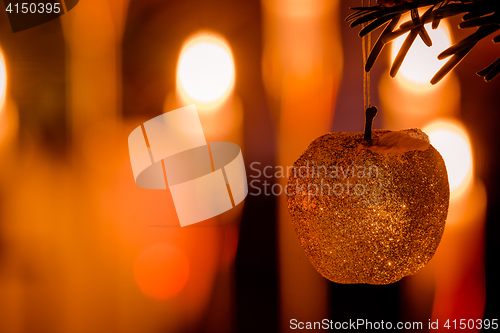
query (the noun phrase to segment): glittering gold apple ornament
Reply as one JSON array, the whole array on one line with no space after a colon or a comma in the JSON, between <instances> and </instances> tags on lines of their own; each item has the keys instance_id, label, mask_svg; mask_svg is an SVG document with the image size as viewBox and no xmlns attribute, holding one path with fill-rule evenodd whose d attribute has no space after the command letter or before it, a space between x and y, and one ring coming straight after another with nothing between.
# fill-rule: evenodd
<instances>
[{"instance_id":1,"label":"glittering gold apple ornament","mask_svg":"<svg viewBox=\"0 0 500 333\"><path fill-rule=\"evenodd\" d=\"M386 43L407 30L411 31L392 65L391 76L396 75L413 41L419 35L427 45L432 44L423 26L432 18L434 27L439 24L440 16L433 17L434 11L440 1L436 0L432 7L421 17L413 4L423 6L425 2L418 0L377 0L377 6L372 7L370 0L366 8L362 0L362 7L352 8L358 11L347 18L353 27L361 24L364 75L363 79L365 110L365 133L330 133L315 139L297 160L286 187L287 203L298 239L315 269L330 281L342 283L390 284L415 273L426 265L435 253L444 231L448 210L450 193L447 173L443 158L430 143L428 136L419 129L411 129L398 131L380 130L372 131L372 123L378 109L370 105L370 69ZM370 32L385 24L386 26L370 53ZM432 79L435 84L457 64L451 61ZM411 11L412 19L395 31L403 11Z\"/></svg>"},{"instance_id":2,"label":"glittering gold apple ornament","mask_svg":"<svg viewBox=\"0 0 500 333\"><path fill-rule=\"evenodd\" d=\"M334 282L345 283L389 284L415 273L427 264L436 251L444 230L449 201L449 187L446 169L443 158L429 142L427 135L418 129L398 131L379 130L371 131L372 120L376 113L376 107L369 107L366 112L365 133L329 133L314 140L295 163L287 185L288 205L297 236L313 266L326 278Z\"/></svg>"}]
</instances>

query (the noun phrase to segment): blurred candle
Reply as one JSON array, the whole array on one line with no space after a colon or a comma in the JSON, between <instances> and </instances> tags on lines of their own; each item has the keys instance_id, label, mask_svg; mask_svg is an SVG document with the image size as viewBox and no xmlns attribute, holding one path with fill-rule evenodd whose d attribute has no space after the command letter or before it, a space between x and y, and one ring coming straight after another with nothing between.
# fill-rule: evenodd
<instances>
[{"instance_id":1,"label":"blurred candle","mask_svg":"<svg viewBox=\"0 0 500 333\"><path fill-rule=\"evenodd\" d=\"M68 197L76 199L81 207L87 207L73 217L79 221L86 221L85 227L86 233L80 233L78 240L93 244L86 249L90 253L97 247L104 243L107 248L120 248L121 240L114 243L113 238L117 229L113 227L103 229L102 211L96 205L94 199L111 189L118 177L116 166L120 166L120 162L125 163L130 168L128 157L120 147L126 134L120 137L119 116L121 109L121 64L122 34L128 1L102 0L80 1L74 10L60 18L66 43L67 93L68 131L70 136L69 163L65 164L69 169L71 186ZM65 280L64 291L59 294L64 310L63 316L66 320L66 331L91 331L90 325L99 325L102 317L110 318L111 314L117 317L116 325L134 326L137 321L134 317L138 311L137 300L130 297L132 293L126 287L128 282L133 280L131 270L120 271L119 266L129 260L131 255L122 249L112 252L102 251L101 256L108 264L92 261L92 267L97 271L107 272L110 283L105 285L103 281L89 281L89 271L85 265L87 258L71 241L71 235L78 230L77 223L69 223L66 230L68 237L63 248L71 254L72 260L64 261L70 273ZM117 221L122 225L135 222L131 217L121 220L117 219L117 212L120 208L113 210L109 204L106 209L112 217L111 221ZM84 291L81 287L82 283L93 289L106 288L98 296ZM119 309L114 304L114 298L108 295L123 295ZM86 148L93 146L93 142L98 142L98 150L90 151ZM130 183L130 172L119 180ZM109 326L109 330L113 330L115 326ZM157 318L151 317L151 323ZM73 212L71 204L68 208Z\"/></svg>"},{"instance_id":2,"label":"blurred candle","mask_svg":"<svg viewBox=\"0 0 500 333\"><path fill-rule=\"evenodd\" d=\"M469 137L466 130L457 120L437 120L424 128L435 148L440 152L444 159L447 167L451 191L449 212L444 236L433 260L436 262L435 274L435 296L432 317L432 321L437 319L441 322L464 319L475 319L482 318L485 304L484 252L484 231L487 196L483 184L474 177L472 151Z\"/></svg>"},{"instance_id":3,"label":"blurred candle","mask_svg":"<svg viewBox=\"0 0 500 333\"><path fill-rule=\"evenodd\" d=\"M440 153L444 159L447 170L450 189L450 203L444 235L434 257L427 266L417 274L404 280L402 291L406 306L403 314L404 320L415 321L425 321L430 318L449 319L448 315L455 313L451 309L457 309L464 310L466 306L463 300L459 300L461 294L471 294L474 299L474 305L478 308L473 312L478 314L484 306L481 300L481 288L485 286L482 276L484 269L482 265L483 256L481 251L483 238L481 230L484 226L484 220L486 204L486 195L482 183L474 179L474 172L472 148L468 134L464 126L458 120L442 118L432 121L423 128L424 132L428 134L432 144ZM468 286L458 286L457 282L471 278L473 283ZM472 313L462 312L463 315ZM482 318L481 314L476 318Z\"/></svg>"},{"instance_id":4,"label":"blurred candle","mask_svg":"<svg viewBox=\"0 0 500 333\"><path fill-rule=\"evenodd\" d=\"M459 110L460 87L456 76L452 73L435 86L429 83L433 76L445 62L437 59L438 54L451 45L451 35L448 23L444 19L435 31L427 23L426 28L433 42L432 47L427 47L420 38L416 39L405 59L398 73L394 79L385 74L382 78L380 84L380 95L385 123L384 127L395 130L404 128L421 127L437 116L448 116L455 115ZM391 64L407 36L403 35L393 42L391 48Z\"/></svg>"},{"instance_id":5,"label":"blurred candle","mask_svg":"<svg viewBox=\"0 0 500 333\"><path fill-rule=\"evenodd\" d=\"M223 214L189 227L179 228L176 232L184 237L178 238L177 247L186 252L190 263L188 280L184 289L179 294L179 306L193 326L203 325L205 329L221 332L228 332L234 330L233 310L236 302L233 265L238 240L239 222L243 206L242 204ZM207 31L201 31L187 38L180 51L177 63L175 92L168 94L164 106L164 113L183 106L195 104L207 142L222 141L236 143L243 149L242 140L242 128L243 108L239 99L234 92L236 77L234 58L230 45L223 36ZM211 294L217 295L217 304L208 307ZM218 319L203 322L202 310L208 317L212 315Z\"/></svg>"},{"instance_id":6,"label":"blurred candle","mask_svg":"<svg viewBox=\"0 0 500 333\"><path fill-rule=\"evenodd\" d=\"M241 145L242 107L238 97L234 95L235 75L235 68L233 55L230 46L224 38L211 32L200 32L187 39L182 48L177 65L176 96L177 107L194 104L197 108L207 141L230 141ZM171 105L166 105L166 111L170 111Z\"/></svg>"},{"instance_id":7,"label":"blurred candle","mask_svg":"<svg viewBox=\"0 0 500 333\"><path fill-rule=\"evenodd\" d=\"M21 332L23 328L24 317L23 314L25 298L25 292L23 283L17 276L13 258L12 240L6 242L2 251L3 255L2 272L0 275L0 293L2 296L2 302L0 302L0 310L3 315L2 321L0 324L0 330L7 332ZM11 101L7 101L7 71L5 59L2 51L0 48L0 157L0 175L3 184L6 176L11 178L11 173L8 169L11 165L12 156L4 157L6 147L9 147L8 142L12 135L13 130ZM12 223L7 223L2 230L2 235L8 240L12 238ZM2 214L4 217L5 221L9 221L5 212L2 208Z\"/></svg>"},{"instance_id":8,"label":"blurred candle","mask_svg":"<svg viewBox=\"0 0 500 333\"><path fill-rule=\"evenodd\" d=\"M264 48L262 73L266 90L277 126L278 140L278 154L277 163L284 168L291 166L301 153L314 139L330 130L336 94L342 67L342 58L338 22L338 6L341 1L321 0L263 0L264 18ZM306 256L296 236L286 204L286 195L280 195L279 200L278 222L277 231L278 239L280 303L280 328L284 332L290 329L290 319L294 318L300 321L319 321L328 317L328 281L315 270ZM287 178L280 178L281 186L286 184Z\"/></svg>"}]
</instances>

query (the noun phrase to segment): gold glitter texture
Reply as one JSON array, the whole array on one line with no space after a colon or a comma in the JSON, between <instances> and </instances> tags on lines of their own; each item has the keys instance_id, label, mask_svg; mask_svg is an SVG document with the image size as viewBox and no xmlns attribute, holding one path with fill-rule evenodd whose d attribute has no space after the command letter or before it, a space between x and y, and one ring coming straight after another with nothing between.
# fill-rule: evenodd
<instances>
[{"instance_id":1,"label":"gold glitter texture","mask_svg":"<svg viewBox=\"0 0 500 333\"><path fill-rule=\"evenodd\" d=\"M287 184L288 206L298 238L313 266L327 279L339 283L390 284L415 273L426 265L435 253L443 233L449 205L449 184L445 165L441 156L429 142L427 135L418 129L400 131L377 130L373 132L373 145L364 145L362 133L329 133L314 140L295 163Z\"/></svg>"}]
</instances>

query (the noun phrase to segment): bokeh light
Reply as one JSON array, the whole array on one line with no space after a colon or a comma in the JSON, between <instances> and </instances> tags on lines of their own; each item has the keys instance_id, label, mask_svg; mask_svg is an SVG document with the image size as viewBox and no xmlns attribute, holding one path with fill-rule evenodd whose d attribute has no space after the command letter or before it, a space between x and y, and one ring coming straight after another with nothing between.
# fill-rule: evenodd
<instances>
[{"instance_id":1,"label":"bokeh light","mask_svg":"<svg viewBox=\"0 0 500 333\"><path fill-rule=\"evenodd\" d=\"M430 23L425 25L425 27L433 43L431 47L426 46L420 37L417 37L405 58L396 78L410 85L412 84L421 87L419 88L431 87L430 80L447 60L438 60L437 56L452 44L449 25L444 19L437 29L433 30ZM394 60L408 34L408 33L399 37L392 43L391 54L391 62Z\"/></svg>"},{"instance_id":2,"label":"bokeh light","mask_svg":"<svg viewBox=\"0 0 500 333\"><path fill-rule=\"evenodd\" d=\"M0 110L1 110L5 102L6 97L7 79L7 74L5 60L2 52L0 49Z\"/></svg>"},{"instance_id":3,"label":"bokeh light","mask_svg":"<svg viewBox=\"0 0 500 333\"><path fill-rule=\"evenodd\" d=\"M233 55L229 46L225 40L220 37L213 34L205 33L201 33L196 35L188 40L184 45L181 51L178 63L177 72L177 85L179 88L181 96L187 104L195 103L198 107L207 108L215 106L221 103L228 95L233 88L235 79L235 75Z\"/></svg>"},{"instance_id":4,"label":"bokeh light","mask_svg":"<svg viewBox=\"0 0 500 333\"><path fill-rule=\"evenodd\" d=\"M471 144L468 133L465 129L459 122L451 120L445 120L441 119L433 122L428 125L423 129L429 136L431 143L440 153L444 159L448 174L451 194L451 199L459 195L467 189L472 181L473 173L473 161Z\"/></svg>"},{"instance_id":5,"label":"bokeh light","mask_svg":"<svg viewBox=\"0 0 500 333\"><path fill-rule=\"evenodd\" d=\"M189 262L186 255L175 246L165 243L155 243L147 248L139 255L134 268L134 276L139 287L144 294L152 298L162 300L171 298L178 294L185 286L189 276Z\"/></svg>"}]
</instances>

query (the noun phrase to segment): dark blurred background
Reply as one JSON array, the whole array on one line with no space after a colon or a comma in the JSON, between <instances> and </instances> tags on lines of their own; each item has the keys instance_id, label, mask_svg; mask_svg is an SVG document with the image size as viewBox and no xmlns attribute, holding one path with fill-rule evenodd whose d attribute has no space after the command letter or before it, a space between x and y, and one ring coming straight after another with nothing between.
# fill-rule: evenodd
<instances>
[{"instance_id":1,"label":"dark blurred background","mask_svg":"<svg viewBox=\"0 0 500 333\"><path fill-rule=\"evenodd\" d=\"M0 49L5 59L7 88L0 112L0 332L273 332L290 330L289 320L319 321L325 318L335 321L363 319L375 322L423 321L425 329L429 320L500 318L497 260L499 249L498 175L499 163L496 142L500 79L487 83L475 74L498 57L500 49L489 41L481 42L455 70L452 77L433 91L399 93L399 81L388 81L389 53L386 49L372 71L372 104L380 106L375 128L423 127L438 118L452 118L469 133L474 163L473 175L466 194L449 207L454 210L435 258L418 274L387 286L343 285L329 282L315 271L296 239L283 196L250 194L236 209L192 226L180 228L169 191L144 190L135 185L128 156L127 137L132 130L148 119L194 101L181 96L176 65L186 42L195 34L212 33L229 45L234 61L235 85L215 110L197 104L207 140L236 142L242 149L249 179L284 185L285 178L258 176L251 166L262 171L265 166L291 165L313 139L329 131L361 132L364 127L361 40L343 20L360 1L296 0L231 1L85 0L60 18L28 30L12 34L6 14L0 14ZM441 96L439 110L412 116L404 109L420 101L433 101ZM189 270L187 281L179 281L179 257L187 258ZM459 21L450 21L454 42L470 33L455 28Z\"/></svg>"}]
</instances>

